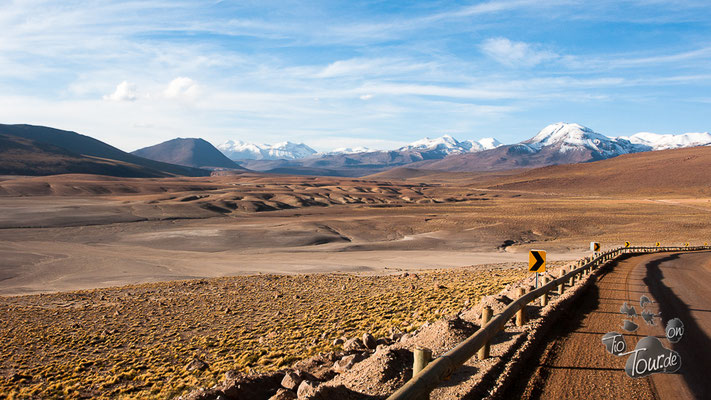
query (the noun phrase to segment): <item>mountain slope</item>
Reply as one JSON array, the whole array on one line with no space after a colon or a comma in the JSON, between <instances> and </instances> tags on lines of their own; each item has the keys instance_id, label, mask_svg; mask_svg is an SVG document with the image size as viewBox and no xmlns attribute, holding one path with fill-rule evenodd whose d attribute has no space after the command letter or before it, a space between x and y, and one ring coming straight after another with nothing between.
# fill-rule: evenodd
<instances>
[{"instance_id":1,"label":"mountain slope","mask_svg":"<svg viewBox=\"0 0 711 400\"><path fill-rule=\"evenodd\" d=\"M120 177L162 177L173 176L171 174L137 165L109 159L80 155L60 147L16 136L0 134L0 175L47 175L76 173L115 176Z\"/></svg>"},{"instance_id":2,"label":"mountain slope","mask_svg":"<svg viewBox=\"0 0 711 400\"><path fill-rule=\"evenodd\" d=\"M10 125L0 124L0 134L9 135L29 139L39 143L43 143L66 149L73 153L88 156L120 161L133 164L174 175L193 176L207 176L211 173L205 170L169 164L147 159L127 153L96 139L73 132L40 126L26 125Z\"/></svg>"},{"instance_id":3,"label":"mountain slope","mask_svg":"<svg viewBox=\"0 0 711 400\"><path fill-rule=\"evenodd\" d=\"M134 151L132 154L152 160L191 167L202 168L216 168L245 169L226 157L226 156L205 140L197 138L177 138L159 144Z\"/></svg>"},{"instance_id":4,"label":"mountain slope","mask_svg":"<svg viewBox=\"0 0 711 400\"><path fill-rule=\"evenodd\" d=\"M565 193L595 195L612 195L639 194L653 196L676 195L711 196L711 174L706 173L711 169L711 147L694 147L690 148L655 151L623 155L614 158L587 163L550 166L524 171L515 175L474 183L475 187L482 187L552 193Z\"/></svg>"}]
</instances>

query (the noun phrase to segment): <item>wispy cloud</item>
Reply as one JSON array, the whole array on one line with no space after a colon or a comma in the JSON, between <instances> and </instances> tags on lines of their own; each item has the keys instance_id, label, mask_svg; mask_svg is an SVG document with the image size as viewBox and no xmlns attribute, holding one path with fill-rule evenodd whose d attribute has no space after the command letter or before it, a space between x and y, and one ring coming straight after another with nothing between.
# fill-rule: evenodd
<instances>
[{"instance_id":1,"label":"wispy cloud","mask_svg":"<svg viewBox=\"0 0 711 400\"><path fill-rule=\"evenodd\" d=\"M486 39L481 45L482 51L487 55L500 63L510 67L519 66L531 67L541 63L559 58L559 56L553 52L542 49L537 46L522 42L515 42L503 37Z\"/></svg>"},{"instance_id":2,"label":"wispy cloud","mask_svg":"<svg viewBox=\"0 0 711 400\"><path fill-rule=\"evenodd\" d=\"M710 12L703 2L615 1L487 1L461 5L444 2L426 3L340 2L324 3L299 1L229 2L213 3L164 0L117 2L107 0L95 2L35 0L0 4L0 121L31 122L81 130L127 149L197 132L216 142L229 138L261 141L293 139L335 144L341 138L360 138L358 144L377 148L385 133L393 144L443 132L462 132L463 138L515 131L518 120L541 125L554 120L573 120L577 115L574 108L599 111L599 121L611 121L614 116L641 120L648 104L665 104L668 115L688 115L675 100L708 98L696 92L711 92L709 26ZM685 130L705 130L709 128L689 126ZM652 20L657 13L665 19ZM605 22L614 17L618 24Z\"/></svg>"}]
</instances>

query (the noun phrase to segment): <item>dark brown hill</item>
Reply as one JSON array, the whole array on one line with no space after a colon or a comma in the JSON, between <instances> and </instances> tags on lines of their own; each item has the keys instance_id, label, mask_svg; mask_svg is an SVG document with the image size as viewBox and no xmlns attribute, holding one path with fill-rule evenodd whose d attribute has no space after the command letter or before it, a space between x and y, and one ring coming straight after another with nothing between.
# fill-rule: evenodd
<instances>
[{"instance_id":1,"label":"dark brown hill","mask_svg":"<svg viewBox=\"0 0 711 400\"><path fill-rule=\"evenodd\" d=\"M711 147L699 147L628 154L605 160L587 163L552 166L528 170L512 176L483 179L472 186L554 193L593 195L644 195L655 196L684 195L707 196L711 195Z\"/></svg>"},{"instance_id":2,"label":"dark brown hill","mask_svg":"<svg viewBox=\"0 0 711 400\"><path fill-rule=\"evenodd\" d=\"M132 154L138 156L157 161L197 168L211 168L209 169L223 168L244 170L245 169L228 158L221 152L205 140L198 138L177 138L159 144L134 151Z\"/></svg>"},{"instance_id":3,"label":"dark brown hill","mask_svg":"<svg viewBox=\"0 0 711 400\"><path fill-rule=\"evenodd\" d=\"M126 177L165 177L173 175L162 171L120 161L81 155L60 147L20 137L0 134L0 175L46 175L80 173Z\"/></svg>"},{"instance_id":4,"label":"dark brown hill","mask_svg":"<svg viewBox=\"0 0 711 400\"><path fill-rule=\"evenodd\" d=\"M43 143L62 148L74 154L119 161L140 166L172 175L193 176L208 176L211 172L204 170L160 162L148 159L127 153L94 138L74 132L40 126L26 125L10 125L0 124L0 134L19 137L32 140L36 143ZM50 172L48 169L46 174L54 174L62 172Z\"/></svg>"}]
</instances>

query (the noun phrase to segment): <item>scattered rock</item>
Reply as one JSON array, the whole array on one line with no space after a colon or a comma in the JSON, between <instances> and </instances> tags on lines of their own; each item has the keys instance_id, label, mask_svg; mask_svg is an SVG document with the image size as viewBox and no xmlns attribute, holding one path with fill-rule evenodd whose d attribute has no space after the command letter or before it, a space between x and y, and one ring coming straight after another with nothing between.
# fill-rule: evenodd
<instances>
[{"instance_id":1,"label":"scattered rock","mask_svg":"<svg viewBox=\"0 0 711 400\"><path fill-rule=\"evenodd\" d=\"M297 398L300 400L307 400L316 399L318 383L305 380L300 383L297 392Z\"/></svg>"},{"instance_id":2,"label":"scattered rock","mask_svg":"<svg viewBox=\"0 0 711 400\"><path fill-rule=\"evenodd\" d=\"M336 338L338 339L334 339L333 344L332 342L333 346L335 346L342 345L344 342L345 341L341 338Z\"/></svg>"},{"instance_id":3,"label":"scattered rock","mask_svg":"<svg viewBox=\"0 0 711 400\"><path fill-rule=\"evenodd\" d=\"M296 372L288 371L281 382L281 386L289 390L296 390L299 386L303 380Z\"/></svg>"},{"instance_id":4,"label":"scattered rock","mask_svg":"<svg viewBox=\"0 0 711 400\"><path fill-rule=\"evenodd\" d=\"M374 337L369 333L364 333L362 337L362 341L364 346L368 349L374 350L377 347L377 343Z\"/></svg>"},{"instance_id":5,"label":"scattered rock","mask_svg":"<svg viewBox=\"0 0 711 400\"><path fill-rule=\"evenodd\" d=\"M209 367L207 363L195 357L191 362L187 364L184 368L187 371L193 371L197 370L201 371L205 370Z\"/></svg>"},{"instance_id":6,"label":"scattered rock","mask_svg":"<svg viewBox=\"0 0 711 400\"><path fill-rule=\"evenodd\" d=\"M343 345L343 349L347 351L356 351L361 350L362 344L362 342L357 338L351 338L346 341Z\"/></svg>"},{"instance_id":7,"label":"scattered rock","mask_svg":"<svg viewBox=\"0 0 711 400\"><path fill-rule=\"evenodd\" d=\"M356 355L348 355L339 360L335 362L333 367L334 371L338 372L339 373L343 373L350 369L355 363Z\"/></svg>"}]
</instances>

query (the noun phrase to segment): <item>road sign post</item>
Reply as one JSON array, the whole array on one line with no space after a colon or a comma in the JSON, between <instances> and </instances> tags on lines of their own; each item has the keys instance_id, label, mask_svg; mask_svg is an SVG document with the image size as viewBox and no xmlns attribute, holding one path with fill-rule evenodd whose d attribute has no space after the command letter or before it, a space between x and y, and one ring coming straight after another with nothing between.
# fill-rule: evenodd
<instances>
[{"instance_id":1,"label":"road sign post","mask_svg":"<svg viewBox=\"0 0 711 400\"><path fill-rule=\"evenodd\" d=\"M601 247L599 242L590 242L590 250L596 253L599 252Z\"/></svg>"},{"instance_id":2,"label":"road sign post","mask_svg":"<svg viewBox=\"0 0 711 400\"><path fill-rule=\"evenodd\" d=\"M529 253L529 271L536 273L535 283L536 289L538 286L538 272L545 272L546 268L546 252L542 250L531 250Z\"/></svg>"}]
</instances>

